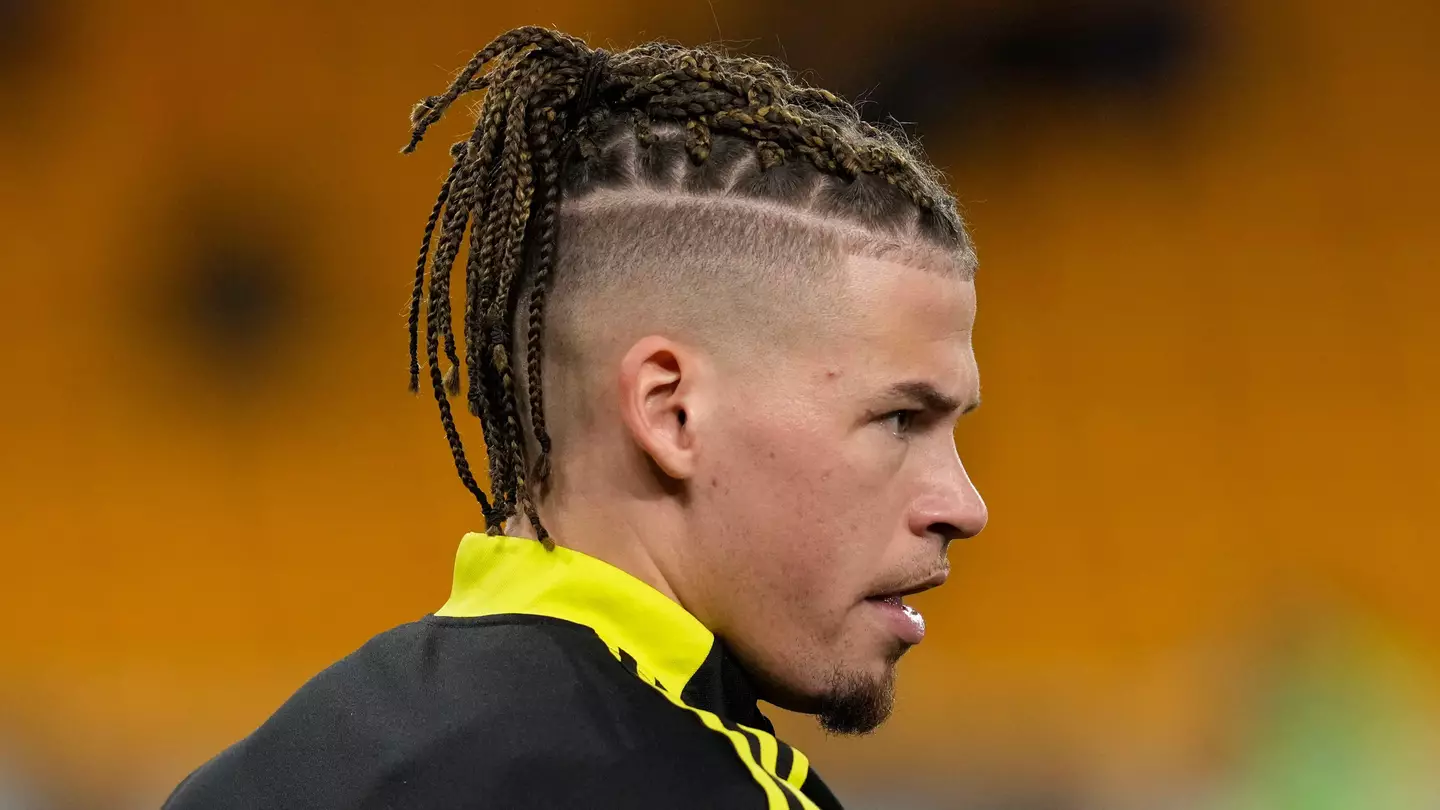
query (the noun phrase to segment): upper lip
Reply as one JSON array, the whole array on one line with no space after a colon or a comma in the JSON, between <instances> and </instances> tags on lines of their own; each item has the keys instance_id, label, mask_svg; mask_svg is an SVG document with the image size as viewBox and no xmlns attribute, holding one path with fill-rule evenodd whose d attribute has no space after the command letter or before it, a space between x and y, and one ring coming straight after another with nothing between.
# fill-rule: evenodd
<instances>
[{"instance_id":1,"label":"upper lip","mask_svg":"<svg viewBox=\"0 0 1440 810\"><path fill-rule=\"evenodd\" d=\"M895 586L873 593L865 598L872 599L878 599L902 597L922 592L942 585L948 578L948 569L943 569L925 578L918 580L908 580Z\"/></svg>"}]
</instances>

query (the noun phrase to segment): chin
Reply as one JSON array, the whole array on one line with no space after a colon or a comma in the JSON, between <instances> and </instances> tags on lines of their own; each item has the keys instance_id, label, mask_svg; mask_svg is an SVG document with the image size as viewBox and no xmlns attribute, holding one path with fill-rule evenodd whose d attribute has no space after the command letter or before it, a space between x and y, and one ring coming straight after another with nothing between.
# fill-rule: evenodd
<instances>
[{"instance_id":1,"label":"chin","mask_svg":"<svg viewBox=\"0 0 1440 810\"><path fill-rule=\"evenodd\" d=\"M803 689L773 682L764 683L761 690L763 699L783 709L814 716L826 732L841 735L863 735L875 731L890 717L894 706L897 675L897 663L901 650L891 656L862 663L838 664Z\"/></svg>"},{"instance_id":2,"label":"chin","mask_svg":"<svg viewBox=\"0 0 1440 810\"><path fill-rule=\"evenodd\" d=\"M826 732L850 735L865 734L875 730L892 714L898 661L911 645L890 637L877 644L872 636L859 644L847 644L827 655L779 661L750 658L743 649L735 649L754 680L760 698L784 710L815 716Z\"/></svg>"},{"instance_id":3,"label":"chin","mask_svg":"<svg viewBox=\"0 0 1440 810\"><path fill-rule=\"evenodd\" d=\"M877 674L868 669L862 671L852 670L837 671L828 688L818 701L813 713L824 730L832 734L859 735L872 733L889 718L893 710L895 697L896 671L895 662L886 662L881 673Z\"/></svg>"}]
</instances>

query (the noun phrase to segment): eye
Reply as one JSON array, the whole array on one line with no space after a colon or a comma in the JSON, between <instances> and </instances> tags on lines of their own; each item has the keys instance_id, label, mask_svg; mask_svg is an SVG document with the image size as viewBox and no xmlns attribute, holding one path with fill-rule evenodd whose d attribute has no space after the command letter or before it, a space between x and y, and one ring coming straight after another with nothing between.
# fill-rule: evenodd
<instances>
[{"instance_id":1,"label":"eye","mask_svg":"<svg viewBox=\"0 0 1440 810\"><path fill-rule=\"evenodd\" d=\"M903 409L885 414L880 420L892 428L892 432L899 436L904 437L910 433L920 412L915 410Z\"/></svg>"}]
</instances>

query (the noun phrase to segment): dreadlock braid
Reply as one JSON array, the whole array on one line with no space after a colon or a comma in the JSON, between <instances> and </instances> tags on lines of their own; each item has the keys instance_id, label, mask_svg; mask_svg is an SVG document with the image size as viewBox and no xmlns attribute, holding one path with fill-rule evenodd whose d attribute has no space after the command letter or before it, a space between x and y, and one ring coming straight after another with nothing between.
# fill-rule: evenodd
<instances>
[{"instance_id":1,"label":"dreadlock braid","mask_svg":"<svg viewBox=\"0 0 1440 810\"><path fill-rule=\"evenodd\" d=\"M463 160L462 153L455 177L455 184L459 189L447 201L440 241L435 250L434 269L430 278L426 335L427 359L438 374L438 346L443 335L447 356L453 364L458 364L450 320L449 295L450 270L457 256L460 241L455 232L456 224L462 222L469 198L473 193L469 176L475 168ZM453 382L442 377L442 388L453 388Z\"/></svg>"},{"instance_id":2,"label":"dreadlock braid","mask_svg":"<svg viewBox=\"0 0 1440 810\"><path fill-rule=\"evenodd\" d=\"M411 153L454 102L468 93L485 93L472 134L451 149L453 160L424 228L410 306L410 388L419 390L419 311L425 306L426 357L444 431L463 483L480 502L489 533L503 531L504 520L523 514L547 547L551 541L536 508L553 471L543 389L547 303L557 272L566 273L562 209L604 189L638 189L719 199L749 199L848 222L852 231L885 235L885 245L909 238L969 260L973 253L953 201L934 171L895 134L860 119L851 105L832 93L794 81L784 67L766 60L654 42L614 54L593 50L578 39L542 27L522 27L503 34L474 55L442 94L425 98L412 110ZM493 506L472 476L447 397L461 390L462 366L469 412L480 419L488 456ZM465 268L464 359L459 356L450 308L450 275L469 230ZM450 369L440 371L441 344Z\"/></svg>"},{"instance_id":3,"label":"dreadlock braid","mask_svg":"<svg viewBox=\"0 0 1440 810\"><path fill-rule=\"evenodd\" d=\"M515 371L510 361L513 338L512 319L515 278L523 257L526 231L534 198L532 155L529 150L529 104L545 78L547 68L553 67L552 60L532 56L522 68L521 82L507 112L505 139L500 158L502 174L513 178L513 194L494 208L504 238L499 246L496 284L487 317L490 324L488 350L500 380L499 401L501 408L500 434L509 460L495 486L502 488L528 515L534 511L523 465L523 438L516 405Z\"/></svg>"},{"instance_id":4,"label":"dreadlock braid","mask_svg":"<svg viewBox=\"0 0 1440 810\"><path fill-rule=\"evenodd\" d=\"M410 392L417 393L419 389L418 340L418 323L425 278L425 270L433 239L433 234L442 211L448 199L459 168L458 164L452 166L443 182L435 203L425 225L416 270L408 321L410 332ZM451 154L458 158L458 150L454 149Z\"/></svg>"},{"instance_id":5,"label":"dreadlock braid","mask_svg":"<svg viewBox=\"0 0 1440 810\"><path fill-rule=\"evenodd\" d=\"M541 172L539 183L542 193L541 209L537 221L532 274L533 293L530 297L527 321L527 367L526 382L529 399L531 428L540 450L536 465L531 474L537 485L544 486L549 480L550 439L545 425L541 379L543 352L542 334L544 311L549 277L554 265L557 226L556 221L561 188L562 163L558 155L564 134L564 122L547 110L543 121L533 134L532 143Z\"/></svg>"},{"instance_id":6,"label":"dreadlock braid","mask_svg":"<svg viewBox=\"0 0 1440 810\"><path fill-rule=\"evenodd\" d=\"M427 355L433 388L440 410L442 423L458 473L463 483L480 502L488 530L499 522L498 511L489 503L470 469L446 394L446 383L438 365L438 334L441 330L443 317L445 332L449 331L448 285L449 271L455 258L457 240L452 236L464 213L467 191L458 197L452 196L447 200L440 244L436 247L429 294L426 333ZM454 171L455 181L463 190L468 179L464 163L457 163ZM463 154L456 157L457 161L463 160Z\"/></svg>"},{"instance_id":7,"label":"dreadlock braid","mask_svg":"<svg viewBox=\"0 0 1440 810\"><path fill-rule=\"evenodd\" d=\"M484 362L491 346L505 339L493 333L499 328L491 303L498 280L498 271L495 259L505 237L502 213L509 210L508 200L512 195L516 177L510 172L498 172L482 208L478 198L472 216L477 223L471 232L471 251L467 265L467 303L466 307L467 361L470 365L470 387L468 400L471 412L480 416L487 441L495 441L505 434L507 427L501 416L504 409L502 385L494 367ZM507 85L503 92L488 94L478 127L483 127L481 141L485 146L482 159L491 173L508 134L507 115L515 97L514 88ZM512 453L491 451L489 455L492 488L506 518L513 514L515 488L512 473ZM507 81L520 70L518 60L507 65Z\"/></svg>"},{"instance_id":8,"label":"dreadlock braid","mask_svg":"<svg viewBox=\"0 0 1440 810\"><path fill-rule=\"evenodd\" d=\"M446 92L440 96L428 97L417 104L412 113L413 128L410 143L401 151L411 153L420 143L429 127L441 118L448 107L462 94L480 88L471 86L478 72L488 63L507 51L524 49L532 46L543 51L561 51L576 55L585 53L585 46L575 39L551 30L533 26L528 26L515 29L499 37L475 55L461 70Z\"/></svg>"}]
</instances>

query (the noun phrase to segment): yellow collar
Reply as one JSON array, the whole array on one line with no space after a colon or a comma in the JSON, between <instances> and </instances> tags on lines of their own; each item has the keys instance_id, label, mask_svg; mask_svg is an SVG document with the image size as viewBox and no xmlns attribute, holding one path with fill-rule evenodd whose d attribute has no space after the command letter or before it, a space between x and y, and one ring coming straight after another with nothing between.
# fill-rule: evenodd
<instances>
[{"instance_id":1,"label":"yellow collar","mask_svg":"<svg viewBox=\"0 0 1440 810\"><path fill-rule=\"evenodd\" d=\"M550 552L533 539L470 533L463 537L457 553L451 597L435 615L449 617L477 617L504 614L525 614L551 617L591 627L608 645L626 650L641 666L678 694L702 666L714 643L714 635L681 606L633 576L609 564L576 551L558 547Z\"/></svg>"}]
</instances>

